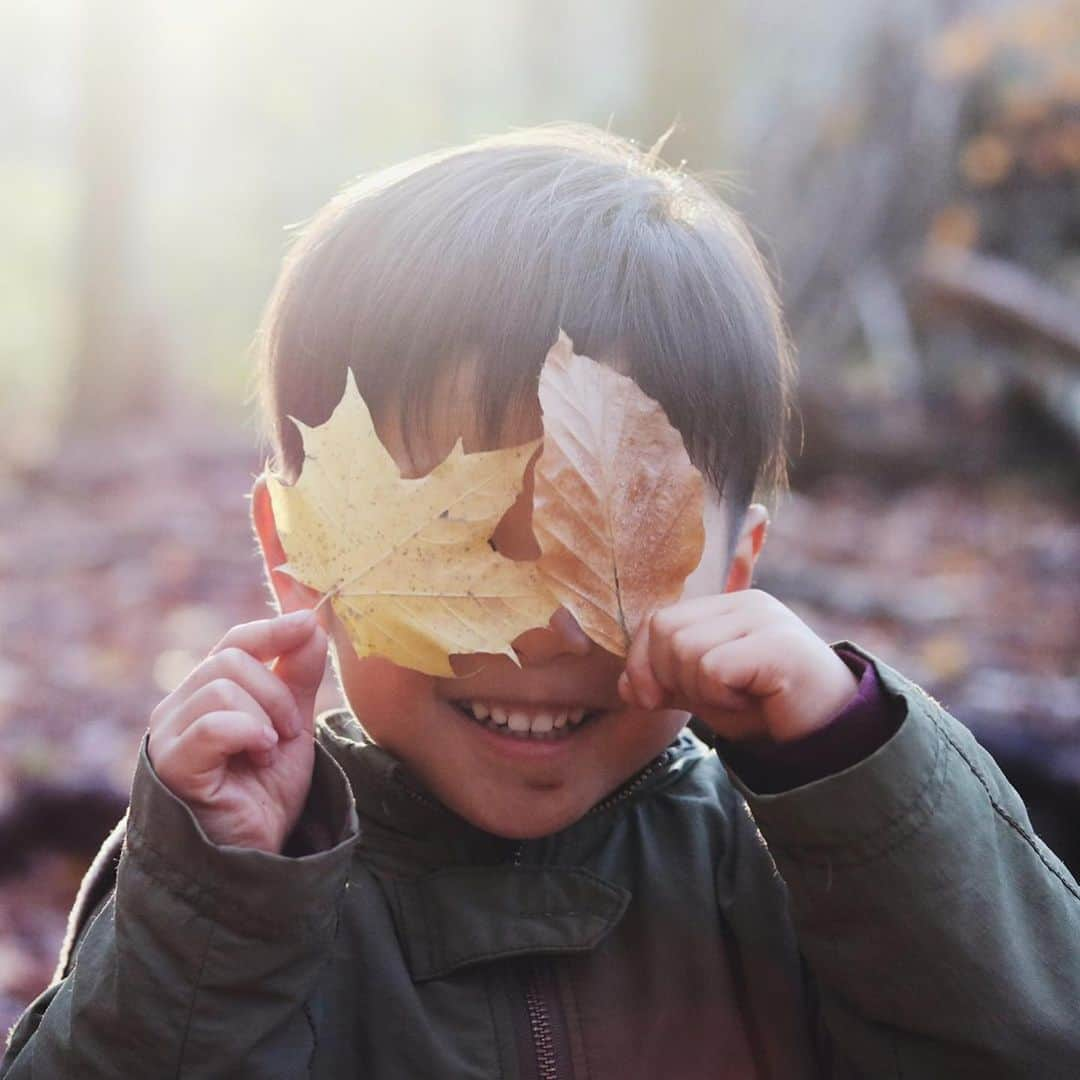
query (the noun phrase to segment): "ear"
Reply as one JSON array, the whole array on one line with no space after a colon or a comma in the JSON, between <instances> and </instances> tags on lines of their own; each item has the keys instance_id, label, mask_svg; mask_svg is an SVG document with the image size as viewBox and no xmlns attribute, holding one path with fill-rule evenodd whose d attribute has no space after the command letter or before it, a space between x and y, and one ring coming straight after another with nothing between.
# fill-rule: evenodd
<instances>
[{"instance_id":1,"label":"ear","mask_svg":"<svg viewBox=\"0 0 1080 1080\"><path fill-rule=\"evenodd\" d=\"M318 592L302 585L288 574L277 572L277 568L286 562L287 558L279 537L274 516L272 503L264 474L255 479L251 495L251 518L264 561L268 582L277 602L279 611L285 613L306 608L313 608L320 598Z\"/></svg>"},{"instance_id":2,"label":"ear","mask_svg":"<svg viewBox=\"0 0 1080 1080\"><path fill-rule=\"evenodd\" d=\"M732 559L725 591L739 591L750 587L754 566L763 547L769 523L768 509L762 504L753 502L747 509Z\"/></svg>"}]
</instances>

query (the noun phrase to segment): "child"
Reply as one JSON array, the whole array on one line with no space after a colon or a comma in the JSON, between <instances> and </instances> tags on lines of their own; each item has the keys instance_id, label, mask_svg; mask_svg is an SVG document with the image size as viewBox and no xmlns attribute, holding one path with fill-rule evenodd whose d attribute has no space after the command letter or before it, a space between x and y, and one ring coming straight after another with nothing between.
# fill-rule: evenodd
<instances>
[{"instance_id":1,"label":"child","mask_svg":"<svg viewBox=\"0 0 1080 1080\"><path fill-rule=\"evenodd\" d=\"M359 184L317 216L289 258L265 321L260 387L280 472L294 480L303 464L296 419L319 425L338 401L350 366L387 447L410 476L427 472L462 434L466 451L518 444L540 434L535 378L560 326L581 353L618 365L663 406L710 485L705 554L680 600L642 621L625 663L595 646L566 612L514 642L519 659L456 657L460 679L438 679L354 652L331 608L277 568L285 560L264 481L255 482L252 517L282 616L236 627L150 717L126 816L98 856L77 901L55 981L19 1020L0 1070L3 1078L363 1078L1034 1077L1080 1077L1080 889L1033 831L1021 800L963 726L903 675L849 640L828 645L781 603L750 585L769 517L753 493L782 485L793 372L769 279L738 219L693 180L597 130L557 128L516 134L424 159ZM502 520L491 544L512 559L537 556L525 497ZM312 719L329 638L348 708Z\"/></svg>"}]
</instances>

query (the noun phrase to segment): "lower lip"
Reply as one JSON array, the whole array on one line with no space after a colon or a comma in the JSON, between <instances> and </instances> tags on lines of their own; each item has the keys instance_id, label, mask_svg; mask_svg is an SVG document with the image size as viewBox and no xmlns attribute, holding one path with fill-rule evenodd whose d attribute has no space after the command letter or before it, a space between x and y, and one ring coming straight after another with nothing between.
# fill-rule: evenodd
<instances>
[{"instance_id":1,"label":"lower lip","mask_svg":"<svg viewBox=\"0 0 1080 1080\"><path fill-rule=\"evenodd\" d=\"M467 716L457 706L449 705L455 717L486 745L494 751L512 760L541 761L550 760L566 753L579 739L583 731L591 728L607 714L606 710L597 712L575 725L560 730L568 733L549 739L522 738L486 727Z\"/></svg>"}]
</instances>

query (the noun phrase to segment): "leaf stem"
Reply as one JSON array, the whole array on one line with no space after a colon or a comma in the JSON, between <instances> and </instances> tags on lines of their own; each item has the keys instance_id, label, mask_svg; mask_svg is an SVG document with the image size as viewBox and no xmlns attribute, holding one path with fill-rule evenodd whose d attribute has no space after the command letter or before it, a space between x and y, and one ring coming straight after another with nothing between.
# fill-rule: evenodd
<instances>
[{"instance_id":1,"label":"leaf stem","mask_svg":"<svg viewBox=\"0 0 1080 1080\"><path fill-rule=\"evenodd\" d=\"M325 592L316 604L312 610L317 612L327 600L331 599L339 593L340 589L340 585Z\"/></svg>"}]
</instances>

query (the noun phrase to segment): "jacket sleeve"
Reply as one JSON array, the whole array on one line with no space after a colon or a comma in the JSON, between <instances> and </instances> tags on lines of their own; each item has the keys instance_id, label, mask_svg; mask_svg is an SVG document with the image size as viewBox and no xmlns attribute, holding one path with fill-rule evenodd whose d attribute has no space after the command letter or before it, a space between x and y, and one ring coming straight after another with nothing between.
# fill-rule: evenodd
<instances>
[{"instance_id":1,"label":"jacket sleeve","mask_svg":"<svg viewBox=\"0 0 1080 1080\"><path fill-rule=\"evenodd\" d=\"M312 787L303 818L317 817L332 827L333 847L297 858L213 844L190 811L155 775L143 740L133 780L130 806L115 881L81 932L66 971L30 1005L13 1030L0 1067L0 1080L76 1076L90 1080L139 1077L230 1078L290 1078L305 1075L314 1044L306 1004L335 935L358 823L345 773L317 743Z\"/></svg>"},{"instance_id":2,"label":"jacket sleeve","mask_svg":"<svg viewBox=\"0 0 1080 1080\"><path fill-rule=\"evenodd\" d=\"M926 692L871 654L846 641L839 643L872 661L886 691L906 711L897 732L867 758L839 772L778 794L756 794L733 772L730 778L746 801L787 886L799 946L820 1003L819 1021L831 1077L916 1077L1073 1078L1080 1076L1080 888L1062 863L1034 833L1023 801L969 731Z\"/></svg>"}]
</instances>

